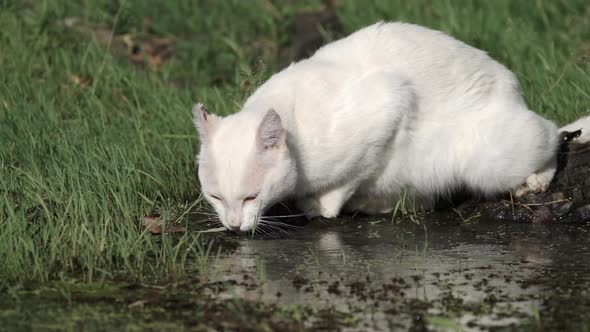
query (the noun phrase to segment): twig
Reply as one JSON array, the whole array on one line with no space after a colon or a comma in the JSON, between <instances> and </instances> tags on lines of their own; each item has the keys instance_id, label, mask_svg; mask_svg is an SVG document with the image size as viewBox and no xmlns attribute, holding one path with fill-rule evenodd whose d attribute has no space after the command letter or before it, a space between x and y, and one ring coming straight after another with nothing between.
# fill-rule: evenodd
<instances>
[{"instance_id":1,"label":"twig","mask_svg":"<svg viewBox=\"0 0 590 332\"><path fill-rule=\"evenodd\" d=\"M568 199L559 199L561 200L549 201L551 202L535 203L521 203L520 205L524 207L535 206L540 206L547 205L564 202L572 202Z\"/></svg>"}]
</instances>

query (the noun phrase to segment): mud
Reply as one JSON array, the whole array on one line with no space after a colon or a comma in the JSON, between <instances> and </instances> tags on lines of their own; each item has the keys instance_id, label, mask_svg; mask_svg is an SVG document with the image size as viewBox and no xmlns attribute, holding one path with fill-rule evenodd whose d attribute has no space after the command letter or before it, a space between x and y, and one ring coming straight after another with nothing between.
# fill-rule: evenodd
<instances>
[{"instance_id":1,"label":"mud","mask_svg":"<svg viewBox=\"0 0 590 332\"><path fill-rule=\"evenodd\" d=\"M0 320L8 330L62 330L147 329L156 330L311 331L460 330L588 330L590 326L590 225L577 223L519 223L486 219L480 214L460 216L455 209L419 215L420 223L414 223L407 217L392 221L390 216L363 218L351 216L333 220L315 220L296 229L262 237L241 236L225 233L202 234L223 249L219 255L211 255L208 272L181 280L155 283L106 282L88 285L67 279L42 287L11 286L2 290L0 301ZM189 232L210 226L203 216L197 216Z\"/></svg>"},{"instance_id":2,"label":"mud","mask_svg":"<svg viewBox=\"0 0 590 332\"><path fill-rule=\"evenodd\" d=\"M469 330L520 329L576 329L588 326L589 277L590 268L584 262L590 258L588 235L590 227L583 225L532 224L491 221L479 218L470 222L457 222L456 215L436 214L438 221L431 220L422 225L404 222L397 224L387 219L347 219L324 221L309 224L304 229L281 240L255 239L240 239L240 246L219 263L225 267L216 280L233 283L232 295L221 292L219 296L237 296L243 299L288 305L297 304L350 315L350 330L419 330L458 329Z\"/></svg>"},{"instance_id":3,"label":"mud","mask_svg":"<svg viewBox=\"0 0 590 332\"><path fill-rule=\"evenodd\" d=\"M590 144L580 144L564 141L558 155L558 169L548 191L544 193L528 194L518 199L510 195L487 201L469 199L458 204L455 208L464 213L473 213L478 210L489 219L506 222L561 223L590 223Z\"/></svg>"}]
</instances>

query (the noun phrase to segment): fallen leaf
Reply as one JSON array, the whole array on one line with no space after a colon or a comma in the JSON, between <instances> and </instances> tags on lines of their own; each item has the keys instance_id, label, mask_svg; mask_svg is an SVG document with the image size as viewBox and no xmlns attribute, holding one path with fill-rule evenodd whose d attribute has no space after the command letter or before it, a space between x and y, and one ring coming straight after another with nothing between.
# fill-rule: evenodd
<instances>
[{"instance_id":1,"label":"fallen leaf","mask_svg":"<svg viewBox=\"0 0 590 332\"><path fill-rule=\"evenodd\" d=\"M154 234L171 233L181 233L186 232L186 228L181 226L176 226L168 224L164 226L164 222L158 217L145 216L142 223L145 229L147 229L150 233Z\"/></svg>"},{"instance_id":2,"label":"fallen leaf","mask_svg":"<svg viewBox=\"0 0 590 332\"><path fill-rule=\"evenodd\" d=\"M71 76L71 80L75 85L79 86L84 87L88 86L90 79L86 77L82 77L78 75L74 74L72 75Z\"/></svg>"},{"instance_id":3,"label":"fallen leaf","mask_svg":"<svg viewBox=\"0 0 590 332\"><path fill-rule=\"evenodd\" d=\"M68 17L64 19L63 22L65 26L70 28L73 27L79 23L80 19L81 18L75 17Z\"/></svg>"},{"instance_id":4,"label":"fallen leaf","mask_svg":"<svg viewBox=\"0 0 590 332\"><path fill-rule=\"evenodd\" d=\"M133 302L128 305L128 308L141 307L143 307L149 301L145 300L138 300Z\"/></svg>"},{"instance_id":5,"label":"fallen leaf","mask_svg":"<svg viewBox=\"0 0 590 332\"><path fill-rule=\"evenodd\" d=\"M156 69L163 67L167 60L173 57L174 53L174 40L170 37L166 37L156 36L151 26L151 22L149 18L144 18L140 32L129 34L116 35L113 28L99 25L84 24L82 20L76 17L65 18L63 24L67 27L86 33L94 35L97 41L112 53L119 56L126 56L130 62L136 65L148 67Z\"/></svg>"},{"instance_id":6,"label":"fallen leaf","mask_svg":"<svg viewBox=\"0 0 590 332\"><path fill-rule=\"evenodd\" d=\"M146 64L146 63L152 67L159 67L163 66L166 60L172 57L173 51L173 43L171 39L164 37L157 38L153 37L136 43L134 45L130 50L130 58L133 62L141 64Z\"/></svg>"}]
</instances>

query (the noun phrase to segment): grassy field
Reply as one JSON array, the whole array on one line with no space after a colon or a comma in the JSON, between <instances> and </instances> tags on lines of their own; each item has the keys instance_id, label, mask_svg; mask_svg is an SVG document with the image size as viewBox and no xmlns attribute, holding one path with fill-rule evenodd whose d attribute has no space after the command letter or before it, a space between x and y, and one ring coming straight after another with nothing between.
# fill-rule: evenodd
<instances>
[{"instance_id":1,"label":"grassy field","mask_svg":"<svg viewBox=\"0 0 590 332\"><path fill-rule=\"evenodd\" d=\"M322 11L325 7L320 1L121 1L4 1L0 2L0 233L0 287L25 282L35 284L72 277L87 282L120 278L162 280L200 272L188 263L204 255L198 235L190 232L177 235L153 236L142 227L143 215L161 214L164 219L187 223L189 213L206 209L200 198L194 160L199 144L190 120L190 110L194 102L202 101L214 112L225 114L237 111L247 94L280 67L280 52L295 41L294 20L300 13ZM442 30L485 51L517 73L529 107L557 122L565 124L590 110L590 8L585 0L516 1L510 0L486 1L373 1L368 4L354 0L334 1L343 35L379 20L403 20ZM134 51L132 41L164 47L162 54L147 48Z\"/></svg>"}]
</instances>

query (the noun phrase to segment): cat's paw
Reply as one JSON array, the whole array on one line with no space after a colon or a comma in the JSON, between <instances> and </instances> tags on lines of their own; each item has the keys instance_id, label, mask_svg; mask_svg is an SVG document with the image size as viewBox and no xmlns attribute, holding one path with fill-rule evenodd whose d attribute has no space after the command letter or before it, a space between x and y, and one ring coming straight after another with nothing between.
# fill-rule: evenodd
<instances>
[{"instance_id":1,"label":"cat's paw","mask_svg":"<svg viewBox=\"0 0 590 332\"><path fill-rule=\"evenodd\" d=\"M525 183L516 189L514 192L515 197L519 198L529 193L538 193L545 192L549 188L550 180L546 179L545 176L534 173L527 178Z\"/></svg>"},{"instance_id":2,"label":"cat's paw","mask_svg":"<svg viewBox=\"0 0 590 332\"><path fill-rule=\"evenodd\" d=\"M331 218L336 218L338 215L340 211L335 209L330 209L325 207L321 207L320 211L320 215L324 218L330 219Z\"/></svg>"},{"instance_id":3,"label":"cat's paw","mask_svg":"<svg viewBox=\"0 0 590 332\"><path fill-rule=\"evenodd\" d=\"M337 217L340 211L341 205L339 204L329 204L332 202L330 200L323 196L319 198L311 197L300 199L297 203L298 208L301 210L308 219L317 218L315 217L321 216L328 219Z\"/></svg>"}]
</instances>

